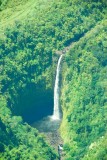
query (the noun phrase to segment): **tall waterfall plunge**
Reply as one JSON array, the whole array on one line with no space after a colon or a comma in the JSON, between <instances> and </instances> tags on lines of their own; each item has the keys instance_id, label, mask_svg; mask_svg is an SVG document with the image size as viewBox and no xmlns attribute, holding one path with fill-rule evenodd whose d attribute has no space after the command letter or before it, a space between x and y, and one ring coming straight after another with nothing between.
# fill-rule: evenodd
<instances>
[{"instance_id":1,"label":"tall waterfall plunge","mask_svg":"<svg viewBox=\"0 0 107 160\"><path fill-rule=\"evenodd\" d=\"M33 123L32 126L35 127L41 132L49 133L52 132L52 142L53 140L53 131L55 134L55 138L56 136L56 131L58 135L59 134L57 131L60 126L61 120L61 116L59 103L60 89L59 82L60 76L61 64L62 56L64 55L61 55L58 61L56 73L55 83L54 90L54 109L52 117L51 115L46 117L45 117L39 121ZM58 140L57 138L57 141L55 142L58 146L58 141L60 145L60 142L61 144L60 139ZM57 136L57 137L58 138L59 136Z\"/></svg>"},{"instance_id":2,"label":"tall waterfall plunge","mask_svg":"<svg viewBox=\"0 0 107 160\"><path fill-rule=\"evenodd\" d=\"M61 66L61 60L63 55L61 55L58 61L56 73L56 76L54 90L54 110L52 118L55 119L60 119L60 115L59 102L59 90L60 92L59 85L59 77Z\"/></svg>"}]
</instances>

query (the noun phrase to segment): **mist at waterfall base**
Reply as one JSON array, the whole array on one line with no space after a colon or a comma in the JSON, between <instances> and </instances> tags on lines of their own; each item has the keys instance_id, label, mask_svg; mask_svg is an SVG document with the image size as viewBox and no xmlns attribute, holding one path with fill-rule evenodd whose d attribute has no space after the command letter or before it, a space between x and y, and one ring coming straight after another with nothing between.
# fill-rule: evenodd
<instances>
[{"instance_id":1,"label":"mist at waterfall base","mask_svg":"<svg viewBox=\"0 0 107 160\"><path fill-rule=\"evenodd\" d=\"M62 56L64 55L61 55L58 61L56 73L55 83L54 90L54 102L53 115L48 115L50 116L45 117L42 119L33 123L32 126L37 128L40 132L50 132L55 131L59 128L61 121L61 113L59 101L60 91L59 83L60 77L61 64Z\"/></svg>"}]
</instances>

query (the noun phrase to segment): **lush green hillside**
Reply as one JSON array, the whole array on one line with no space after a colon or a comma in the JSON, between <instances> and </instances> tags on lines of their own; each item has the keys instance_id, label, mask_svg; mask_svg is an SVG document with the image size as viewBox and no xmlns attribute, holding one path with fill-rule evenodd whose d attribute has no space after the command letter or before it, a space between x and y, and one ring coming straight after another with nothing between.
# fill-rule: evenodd
<instances>
[{"instance_id":1,"label":"lush green hillside","mask_svg":"<svg viewBox=\"0 0 107 160\"><path fill-rule=\"evenodd\" d=\"M30 123L39 118L46 115L45 112L47 109L48 114L52 114L53 100L53 95L54 77L57 60L59 56L55 54L56 50L60 50L72 43L72 42L77 41L82 37L90 30L98 24L102 19L106 19L106 7L105 2L99 1L98 2L89 0L89 2L84 1L72 0L67 1L51 0L37 1L39 0L26 0L22 1L10 0L8 1L0 1L1 12L0 13L0 83L0 88L1 92L0 99L0 150L1 154L0 155L2 159L41 159L39 160L57 159L57 155L50 148L36 130L24 123L23 120ZM65 123L68 116L69 122L66 123L68 127L65 131L64 138L70 134L75 136L75 130L71 132L71 114L77 115L72 113L70 97L72 90L72 84L74 88L81 80L82 72L79 77L75 74L73 83L70 76L74 73L77 74L76 64L73 64L77 58L77 65L80 63L78 58L79 50L75 47L72 54L68 54L66 58L67 64L66 65L67 73L62 76L66 77L63 82L62 99L62 104L64 112L63 126ZM84 57L88 55L86 65L90 66L88 60L92 56L91 49L96 48L94 41L91 48L91 42L87 39L87 43L90 43L86 45ZM105 70L101 72L98 64L96 59L100 59L99 56L90 60L95 60L95 67L99 73L98 78L105 74ZM81 143L75 153L76 154L80 153L80 150L84 151L81 155L82 157L85 153L84 148L81 148ZM101 97L103 90L99 91L100 86L97 91L98 95L95 101ZM93 36L96 34L95 40L99 35L98 41L105 39L99 36L103 34L97 35L97 29ZM80 54L84 53L82 45L84 46L83 40L80 45ZM104 53L104 57L100 60L102 64L106 62L106 57ZM78 97L83 96L80 94L85 94L84 90L81 92L76 92ZM72 151L68 148L67 154L68 158ZM84 145L91 143L90 137ZM68 88L71 88L71 90L67 90L66 83L69 84ZM90 79L86 78L91 86ZM66 90L69 94L63 95ZM89 84L84 84L84 89ZM80 101L74 100L79 105ZM86 75L83 72L83 80ZM96 75L93 75L93 79L96 79ZM70 101L66 103L66 97ZM96 133L96 139L100 136ZM100 46L96 51L102 49ZM101 126L105 124L102 120ZM102 130L101 135L106 131ZM79 78L77 83L76 84L77 77ZM93 114L97 113L95 108L95 110ZM67 105L69 114L66 109ZM71 147L68 143L66 146ZM99 84L100 80L96 82ZM96 119L96 124L97 122L98 116ZM72 65L69 64L73 61ZM99 106L96 102L95 105ZM85 61L85 58L81 59ZM67 130L70 132L67 134ZM80 109L78 108L78 113ZM106 33L105 29L104 33ZM105 47L106 43L104 43ZM88 69L86 71L87 74ZM80 86L81 91L81 85Z\"/></svg>"},{"instance_id":2,"label":"lush green hillside","mask_svg":"<svg viewBox=\"0 0 107 160\"><path fill-rule=\"evenodd\" d=\"M107 132L107 128L106 124L107 120L107 64L107 21L104 21L87 34L77 43L73 47L65 57L63 67L65 71L63 74L63 78L62 93L61 98L64 115L62 126L62 135L65 140L66 159L73 159L78 160L82 159L86 160L87 159L91 160L91 158L94 160L98 159L102 159L106 160L107 152L107 144L103 144L104 140L104 137ZM102 140L99 139L103 136ZM67 128L64 130L63 132L63 128ZM99 145L99 141L101 141ZM94 149L98 149L97 151Z\"/></svg>"},{"instance_id":3,"label":"lush green hillside","mask_svg":"<svg viewBox=\"0 0 107 160\"><path fill-rule=\"evenodd\" d=\"M22 160L29 159L33 160L37 159L39 160L43 160L48 159L46 160L54 159L58 159L56 155L49 145L47 145L43 137L44 136L39 135L37 130L33 128L26 123L23 123L22 118L18 116L12 116L12 114L8 108L7 110L6 103L2 97L1 96L0 107L1 105L0 112L0 160L17 160L21 159Z\"/></svg>"}]
</instances>

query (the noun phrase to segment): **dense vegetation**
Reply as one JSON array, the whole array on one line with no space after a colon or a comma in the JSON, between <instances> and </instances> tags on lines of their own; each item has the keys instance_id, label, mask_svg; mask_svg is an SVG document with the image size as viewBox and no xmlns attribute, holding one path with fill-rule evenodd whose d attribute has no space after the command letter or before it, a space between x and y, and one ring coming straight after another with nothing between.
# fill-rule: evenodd
<instances>
[{"instance_id":1,"label":"dense vegetation","mask_svg":"<svg viewBox=\"0 0 107 160\"><path fill-rule=\"evenodd\" d=\"M63 76L62 97L61 95L62 104L64 112L64 117L62 127L66 127L65 133L62 128L62 134L66 142L65 146L66 154L67 159L73 159L78 160L82 159L85 160L89 159L98 160L102 159L106 160L107 156L107 147L106 140L104 143L104 139L106 139L106 135L107 127L106 125L107 119L107 65L107 21L104 21L96 27L83 38L76 44L74 46L70 51L65 57L64 62L64 67L65 71ZM95 148L99 149L95 152Z\"/></svg>"},{"instance_id":2,"label":"dense vegetation","mask_svg":"<svg viewBox=\"0 0 107 160\"><path fill-rule=\"evenodd\" d=\"M3 9L6 4L8 0L0 0L0 11Z\"/></svg>"},{"instance_id":3,"label":"dense vegetation","mask_svg":"<svg viewBox=\"0 0 107 160\"><path fill-rule=\"evenodd\" d=\"M22 118L17 116L12 116L12 115L9 109L7 109L5 105L6 105L3 99L3 97L0 102L1 107L0 110L0 118L1 116L0 123L0 159L3 160L16 160L23 159L21 160L29 159L33 160L37 159L39 160L43 160L47 159L48 160L52 159L56 159L56 153L53 152L51 148L47 145L42 136L38 134L38 131L22 121Z\"/></svg>"},{"instance_id":4,"label":"dense vegetation","mask_svg":"<svg viewBox=\"0 0 107 160\"><path fill-rule=\"evenodd\" d=\"M0 1L0 7L4 5L4 10L0 12L1 23L0 30L2 30L2 36L0 39L0 86L1 93L0 98L0 153L1 159L36 159L40 160L57 159L57 156L51 148L47 145L42 136L38 134L37 130L32 128L28 124L23 122L23 120L30 123L39 118L37 115L45 116L44 110L48 110L48 114L52 114L53 96L53 81L57 59L56 50L60 50L72 43L72 42L77 41L102 20L106 18L106 6L104 1L89 1L87 4L86 0L82 2L77 0L61 1L53 0L55 1L46 1L48 0L40 1L37 0L33 1L18 1L10 0L3 5L4 1ZM94 33L91 42L89 38L85 40L86 46L83 40L79 45L77 44L66 57L65 69L67 69L67 73L62 76L64 76L62 95L62 103L64 114L63 125L67 122L67 128L63 136L66 140L66 135L70 138L72 135L73 139L68 143L69 139L67 139L67 143L65 146L68 158L74 158L80 154L82 158L86 152L91 156L85 148L95 140L105 133L104 125L106 120L106 116L103 120L101 118L107 113L103 111L103 106L100 113L99 108L99 103L102 107L105 102L103 94L105 94L105 89L101 86L100 82L103 82L106 70L106 55L105 50L102 58L102 51L106 45L106 40L104 37L106 26L105 22L104 29ZM84 115L85 105L89 109L89 105L91 106L90 111L96 120L95 122L89 121L87 118L88 111ZM81 116L83 116L83 122L81 124L81 128L79 128L79 118L82 118L76 113L81 111ZM96 123L96 127L91 128L94 124L88 125L89 134L88 135L86 126L88 122L91 123ZM72 94L74 98L74 102L76 106L74 112L72 112L74 104L72 104ZM105 45L99 44L101 39ZM90 61L93 62L93 66L90 65ZM75 122L75 116L79 116L78 117ZM71 145L75 144L73 150ZM71 116L74 123L71 123ZM92 92L92 102L90 98ZM85 141L83 145L83 138L85 138ZM24 4L26 8L23 11ZM101 129L100 133L96 131ZM32 6L32 10L30 10L31 4ZM91 70L99 71L94 73L95 72ZM101 120L97 123L100 117ZM81 134L84 137L81 139ZM18 16L18 9L20 13ZM12 6L14 1L14 7ZM97 51L100 54L96 54ZM77 91L75 87L75 86L77 86ZM74 95L77 95L76 99ZM84 106L81 106L83 102ZM98 114L96 114L98 108ZM84 125L84 119L86 120ZM78 141L80 137L81 141ZM84 85L82 82L83 78ZM14 16L12 15L14 11ZM103 141L99 142L99 144ZM98 40L98 47L97 45Z\"/></svg>"}]
</instances>

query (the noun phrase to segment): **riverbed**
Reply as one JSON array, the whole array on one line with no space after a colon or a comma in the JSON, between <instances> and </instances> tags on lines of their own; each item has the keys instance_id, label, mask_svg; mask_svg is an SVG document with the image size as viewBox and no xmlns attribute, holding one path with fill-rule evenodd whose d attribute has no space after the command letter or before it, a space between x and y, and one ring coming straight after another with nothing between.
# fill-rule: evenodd
<instances>
[{"instance_id":1,"label":"riverbed","mask_svg":"<svg viewBox=\"0 0 107 160\"><path fill-rule=\"evenodd\" d=\"M39 132L44 134L46 138L46 139L51 146L57 151L58 151L58 146L59 144L63 144L63 141L60 135L60 131L59 130L61 122L61 119L53 119L52 116L47 116L49 117L45 117L42 119L33 123L32 126L33 127L37 128Z\"/></svg>"}]
</instances>

